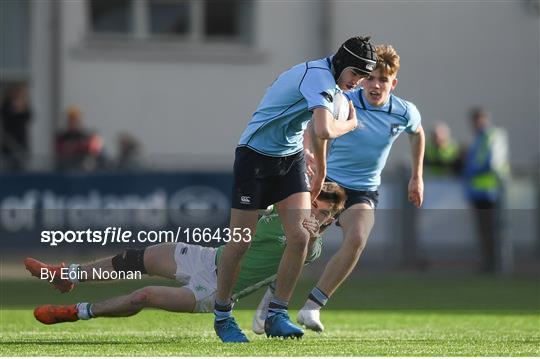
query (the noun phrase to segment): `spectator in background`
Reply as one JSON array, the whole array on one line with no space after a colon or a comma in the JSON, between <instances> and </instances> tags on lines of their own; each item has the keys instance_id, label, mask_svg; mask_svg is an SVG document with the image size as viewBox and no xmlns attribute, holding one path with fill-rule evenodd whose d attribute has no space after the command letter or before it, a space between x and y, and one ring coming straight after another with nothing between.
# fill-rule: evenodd
<instances>
[{"instance_id":1,"label":"spectator in background","mask_svg":"<svg viewBox=\"0 0 540 359\"><path fill-rule=\"evenodd\" d=\"M455 175L459 173L461 165L459 145L452 139L450 130L447 124L443 122L439 122L434 127L431 132L427 142L424 160L424 164L429 174L436 175Z\"/></svg>"},{"instance_id":2,"label":"spectator in background","mask_svg":"<svg viewBox=\"0 0 540 359\"><path fill-rule=\"evenodd\" d=\"M118 135L117 140L118 150L117 169L124 170L133 170L139 168L139 157L141 146L140 142L132 135L128 133L124 132Z\"/></svg>"},{"instance_id":3,"label":"spectator in background","mask_svg":"<svg viewBox=\"0 0 540 359\"><path fill-rule=\"evenodd\" d=\"M67 109L67 129L56 136L56 147L57 167L61 170L94 170L100 167L103 161L103 142L100 136L83 129L82 120L82 112L78 107L72 106Z\"/></svg>"},{"instance_id":4,"label":"spectator in background","mask_svg":"<svg viewBox=\"0 0 540 359\"><path fill-rule=\"evenodd\" d=\"M27 87L20 85L9 90L1 105L2 143L2 153L6 161L8 169L17 170L23 169L26 163L29 151L28 134L28 126L32 117L32 112L30 108Z\"/></svg>"},{"instance_id":5,"label":"spectator in background","mask_svg":"<svg viewBox=\"0 0 540 359\"><path fill-rule=\"evenodd\" d=\"M487 272L493 272L500 269L501 252L500 223L497 219L503 197L506 181L509 175L508 150L508 144L506 131L492 126L489 113L484 108L476 108L471 111L470 117L475 137L473 143L466 154L464 166L464 175L466 194L474 210L477 223L479 238L481 243L483 258L483 270Z\"/></svg>"}]
</instances>

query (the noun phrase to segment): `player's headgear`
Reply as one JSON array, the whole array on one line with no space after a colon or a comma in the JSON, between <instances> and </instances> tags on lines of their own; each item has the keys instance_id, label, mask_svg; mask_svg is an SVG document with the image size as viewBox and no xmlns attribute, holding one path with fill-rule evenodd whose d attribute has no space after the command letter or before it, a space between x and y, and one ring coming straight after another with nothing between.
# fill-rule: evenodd
<instances>
[{"instance_id":1,"label":"player's headgear","mask_svg":"<svg viewBox=\"0 0 540 359\"><path fill-rule=\"evenodd\" d=\"M332 60L335 80L337 81L341 75L343 70L351 66L356 71L367 74L373 71L376 67L377 57L375 49L370 42L370 36L366 37L354 37L349 39L343 43L334 56Z\"/></svg>"}]
</instances>

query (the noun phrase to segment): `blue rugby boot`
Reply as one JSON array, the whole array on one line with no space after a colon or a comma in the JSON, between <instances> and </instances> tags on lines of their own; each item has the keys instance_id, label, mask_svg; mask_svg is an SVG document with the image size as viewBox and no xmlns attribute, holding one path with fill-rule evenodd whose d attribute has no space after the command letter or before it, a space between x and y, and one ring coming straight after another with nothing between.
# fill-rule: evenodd
<instances>
[{"instance_id":1,"label":"blue rugby boot","mask_svg":"<svg viewBox=\"0 0 540 359\"><path fill-rule=\"evenodd\" d=\"M228 343L246 343L250 341L247 338L243 333L232 316L228 318L223 320L214 322L214 328L216 333L223 342Z\"/></svg>"},{"instance_id":2,"label":"blue rugby boot","mask_svg":"<svg viewBox=\"0 0 540 359\"><path fill-rule=\"evenodd\" d=\"M267 337L297 338L301 338L304 334L303 330L292 323L289 317L286 313L276 313L266 319L264 328L266 333Z\"/></svg>"}]
</instances>

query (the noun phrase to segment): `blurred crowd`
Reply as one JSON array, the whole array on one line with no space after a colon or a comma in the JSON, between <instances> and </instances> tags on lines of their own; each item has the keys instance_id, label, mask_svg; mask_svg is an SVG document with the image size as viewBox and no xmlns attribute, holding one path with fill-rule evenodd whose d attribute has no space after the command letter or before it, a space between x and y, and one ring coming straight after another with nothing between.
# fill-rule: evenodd
<instances>
[{"instance_id":1,"label":"blurred crowd","mask_svg":"<svg viewBox=\"0 0 540 359\"><path fill-rule=\"evenodd\" d=\"M124 170L136 169L141 148L141 143L133 136L127 132L119 133L116 140L116 155L113 157L105 144L102 136L97 132L87 128L84 122L84 114L80 107L73 105L67 108L58 122L58 129L54 135L54 165L57 171L86 171L119 169ZM1 102L1 124L0 131L1 137L2 164L1 168L8 171L19 171L27 169L30 151L29 144L29 128L33 118L33 114L30 104L28 91L25 86L19 85L7 90Z\"/></svg>"}]
</instances>

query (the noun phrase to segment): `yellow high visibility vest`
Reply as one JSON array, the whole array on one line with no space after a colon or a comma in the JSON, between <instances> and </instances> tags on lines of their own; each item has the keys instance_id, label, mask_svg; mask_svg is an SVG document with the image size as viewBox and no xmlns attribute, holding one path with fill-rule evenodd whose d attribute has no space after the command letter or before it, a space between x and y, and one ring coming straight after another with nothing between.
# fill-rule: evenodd
<instances>
[{"instance_id":1,"label":"yellow high visibility vest","mask_svg":"<svg viewBox=\"0 0 540 359\"><path fill-rule=\"evenodd\" d=\"M497 168L495 168L488 172L477 175L471 178L471 186L473 190L494 193L499 190L501 183L501 178L509 173L509 164L505 161L504 163L498 164ZM494 140L497 135L497 129L489 129L484 138L484 140L478 150L474 158L475 163L480 166L485 162L492 151L492 148Z\"/></svg>"}]
</instances>

